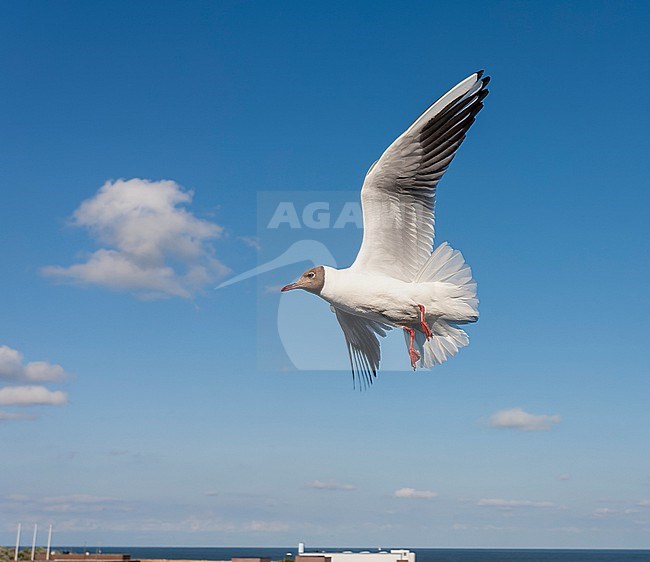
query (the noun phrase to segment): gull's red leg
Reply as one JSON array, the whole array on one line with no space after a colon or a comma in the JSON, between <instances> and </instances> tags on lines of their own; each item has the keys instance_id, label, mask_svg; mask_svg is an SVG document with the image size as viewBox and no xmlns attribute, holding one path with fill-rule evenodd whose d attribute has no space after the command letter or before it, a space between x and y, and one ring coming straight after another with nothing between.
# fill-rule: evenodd
<instances>
[{"instance_id":1,"label":"gull's red leg","mask_svg":"<svg viewBox=\"0 0 650 562\"><path fill-rule=\"evenodd\" d=\"M420 325L423 332L428 341L430 339L433 337L431 330L426 321L425 314L425 307L422 305L417 305L419 309L420 313Z\"/></svg>"},{"instance_id":2,"label":"gull's red leg","mask_svg":"<svg viewBox=\"0 0 650 562\"><path fill-rule=\"evenodd\" d=\"M410 342L408 350L411 364L413 370L416 370L416 364L420 358L420 354L414 347L415 333L414 329L406 326L402 326L405 331L409 332L410 338Z\"/></svg>"}]
</instances>

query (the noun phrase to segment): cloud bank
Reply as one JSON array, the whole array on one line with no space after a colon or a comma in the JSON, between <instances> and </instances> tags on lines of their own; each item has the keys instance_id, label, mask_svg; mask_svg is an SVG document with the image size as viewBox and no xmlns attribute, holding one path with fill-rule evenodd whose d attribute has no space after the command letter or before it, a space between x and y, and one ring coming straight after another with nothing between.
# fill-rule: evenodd
<instances>
[{"instance_id":1,"label":"cloud bank","mask_svg":"<svg viewBox=\"0 0 650 562\"><path fill-rule=\"evenodd\" d=\"M499 429L515 429L523 431L542 431L551 429L551 427L561 421L560 415L537 415L528 413L520 408L513 408L511 409L498 411L489 418L488 426Z\"/></svg>"},{"instance_id":2,"label":"cloud bank","mask_svg":"<svg viewBox=\"0 0 650 562\"><path fill-rule=\"evenodd\" d=\"M71 225L86 229L91 237L102 247L89 255L83 262L67 266L52 265L41 269L42 274L58 281L82 285L94 285L117 291L125 291L144 299L156 299L174 297L189 298L230 271L216 257L211 242L222 235L222 226L198 218L183 207L192 202L193 193L184 189L172 180L155 181L135 178L106 182L93 197L83 202L73 215Z\"/></svg>"},{"instance_id":3,"label":"cloud bank","mask_svg":"<svg viewBox=\"0 0 650 562\"><path fill-rule=\"evenodd\" d=\"M35 419L35 416L26 413L22 413L4 412L0 411L0 421L23 420L31 420Z\"/></svg>"},{"instance_id":4,"label":"cloud bank","mask_svg":"<svg viewBox=\"0 0 650 562\"><path fill-rule=\"evenodd\" d=\"M17 350L5 345L0 345L0 379L12 383L8 386L0 387L0 406L18 407L63 405L68 403L67 393L57 390L50 390L45 385L25 384L19 383L54 383L62 381L69 377L68 373L59 365L41 361L25 362L23 354ZM25 420L30 420L36 417L28 413L0 411L0 421Z\"/></svg>"},{"instance_id":5,"label":"cloud bank","mask_svg":"<svg viewBox=\"0 0 650 562\"><path fill-rule=\"evenodd\" d=\"M555 507L554 503L546 501L514 500L492 498L490 499L482 499L477 502L477 506L482 506L502 508L508 508L506 509L515 508L527 507L536 508L548 508Z\"/></svg>"},{"instance_id":6,"label":"cloud bank","mask_svg":"<svg viewBox=\"0 0 650 562\"><path fill-rule=\"evenodd\" d=\"M103 512L111 510L118 511L125 511L129 508L124 502L112 497L96 496L88 494L70 494L72 495L41 497L32 497L24 495L11 495L0 500L0 507L12 510L26 510L33 513L65 514L76 513L90 513Z\"/></svg>"},{"instance_id":7,"label":"cloud bank","mask_svg":"<svg viewBox=\"0 0 650 562\"><path fill-rule=\"evenodd\" d=\"M309 488L321 490L328 490L332 491L334 490L349 491L357 489L353 485L346 483L342 483L338 481L334 480L320 481L322 480L314 480L307 485L308 489Z\"/></svg>"},{"instance_id":8,"label":"cloud bank","mask_svg":"<svg viewBox=\"0 0 650 562\"><path fill-rule=\"evenodd\" d=\"M427 499L431 499L437 497L439 493L435 492L426 490L419 490L412 488L408 487L404 487L397 490L393 493L393 496L399 498Z\"/></svg>"},{"instance_id":9,"label":"cloud bank","mask_svg":"<svg viewBox=\"0 0 650 562\"><path fill-rule=\"evenodd\" d=\"M62 391L52 391L42 386L7 386L0 389L0 406L21 406L44 405L63 405L67 403L68 399L66 393Z\"/></svg>"},{"instance_id":10,"label":"cloud bank","mask_svg":"<svg viewBox=\"0 0 650 562\"><path fill-rule=\"evenodd\" d=\"M67 375L61 366L42 361L29 362L24 365L24 358L22 353L3 344L0 348L0 379L15 382L58 382L65 379Z\"/></svg>"}]
</instances>

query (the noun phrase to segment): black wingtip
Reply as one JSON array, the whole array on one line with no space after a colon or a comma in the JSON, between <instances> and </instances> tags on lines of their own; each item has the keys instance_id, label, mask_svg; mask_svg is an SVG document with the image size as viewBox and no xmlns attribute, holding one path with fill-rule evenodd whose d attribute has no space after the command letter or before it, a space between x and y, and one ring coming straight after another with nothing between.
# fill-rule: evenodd
<instances>
[{"instance_id":1,"label":"black wingtip","mask_svg":"<svg viewBox=\"0 0 650 562\"><path fill-rule=\"evenodd\" d=\"M483 87L487 86L491 80L491 78L490 76L486 76L482 81L483 85Z\"/></svg>"},{"instance_id":2,"label":"black wingtip","mask_svg":"<svg viewBox=\"0 0 650 562\"><path fill-rule=\"evenodd\" d=\"M483 68L475 73L477 75L477 79L480 79L483 75L485 71Z\"/></svg>"}]
</instances>

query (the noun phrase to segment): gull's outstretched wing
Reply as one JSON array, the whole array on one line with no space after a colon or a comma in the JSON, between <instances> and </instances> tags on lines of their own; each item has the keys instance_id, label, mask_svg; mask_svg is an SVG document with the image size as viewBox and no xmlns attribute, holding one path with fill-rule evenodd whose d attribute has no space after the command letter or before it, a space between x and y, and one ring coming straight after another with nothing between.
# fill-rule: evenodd
<instances>
[{"instance_id":1,"label":"gull's outstretched wing","mask_svg":"<svg viewBox=\"0 0 650 562\"><path fill-rule=\"evenodd\" d=\"M361 192L364 228L363 242L352 268L362 270L366 273L378 273L411 282L431 253L434 236L434 206L436 187L483 105L482 101L488 93L487 86L490 77L483 78L481 71L472 75L453 88L432 105L399 137L393 142L367 173Z\"/></svg>"},{"instance_id":2,"label":"gull's outstretched wing","mask_svg":"<svg viewBox=\"0 0 650 562\"><path fill-rule=\"evenodd\" d=\"M381 357L380 344L378 336L385 337L386 333L392 327L348 313L336 307L332 307L344 333L349 354L353 378L366 385L372 384L372 378L376 376Z\"/></svg>"}]
</instances>

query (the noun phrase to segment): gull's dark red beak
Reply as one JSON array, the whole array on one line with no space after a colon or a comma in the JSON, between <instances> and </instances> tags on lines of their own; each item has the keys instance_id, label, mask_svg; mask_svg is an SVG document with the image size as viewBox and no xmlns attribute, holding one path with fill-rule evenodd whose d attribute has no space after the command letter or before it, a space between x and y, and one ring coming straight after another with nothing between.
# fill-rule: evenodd
<instances>
[{"instance_id":1,"label":"gull's dark red beak","mask_svg":"<svg viewBox=\"0 0 650 562\"><path fill-rule=\"evenodd\" d=\"M299 284L297 283L292 283L282 287L281 292L285 292L291 290L299 288Z\"/></svg>"}]
</instances>

